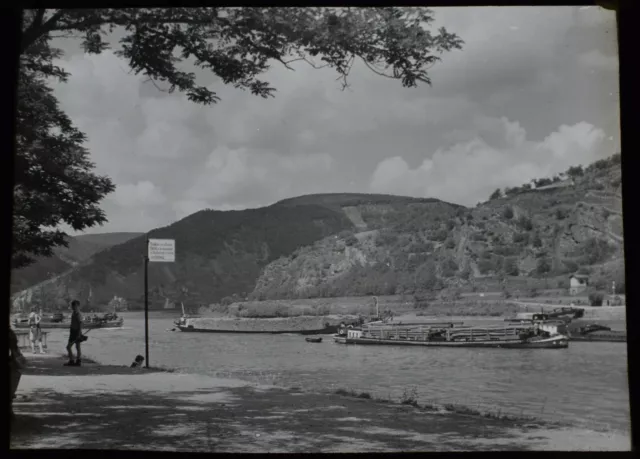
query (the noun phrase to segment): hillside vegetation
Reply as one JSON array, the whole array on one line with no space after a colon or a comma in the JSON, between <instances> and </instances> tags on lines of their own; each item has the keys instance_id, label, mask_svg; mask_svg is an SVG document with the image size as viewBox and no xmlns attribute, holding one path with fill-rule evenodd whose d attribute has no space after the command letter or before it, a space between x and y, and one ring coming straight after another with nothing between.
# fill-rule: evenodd
<instances>
[{"instance_id":1,"label":"hillside vegetation","mask_svg":"<svg viewBox=\"0 0 640 459\"><path fill-rule=\"evenodd\" d=\"M586 167L572 167L564 175L535 181L536 190L530 184L494 193L489 200L473 209L457 208L436 203L394 203L372 206L360 204L342 208L358 224L354 229L326 238L270 263L263 271L250 298L257 300L346 296L410 294L447 288L527 291L533 288L568 287L568 274L578 272L590 273L593 288L606 289L614 279L619 289L624 290L624 271L622 223L620 154Z\"/></svg>"},{"instance_id":2,"label":"hillside vegetation","mask_svg":"<svg viewBox=\"0 0 640 459\"><path fill-rule=\"evenodd\" d=\"M471 209L433 199L361 194L320 194L288 199L265 208L226 212L203 210L169 226L151 231L148 237L176 239L176 263L151 263L149 268L150 306L161 307L167 299L191 306L219 303L223 306L246 301L388 295L422 296L451 296L453 302L460 291L505 291L504 295L526 296L536 289L568 287L568 273L589 272L594 288L605 289L613 279L620 290L624 290L624 273L620 176L620 154L585 167L572 167L563 175L491 194L491 199ZM93 304L105 304L115 295L125 298L132 308L143 307L143 255L145 251L145 236L140 236L97 252L55 279L37 285L17 295L23 298L47 298L51 304L72 296L86 299L90 290Z\"/></svg>"},{"instance_id":3,"label":"hillside vegetation","mask_svg":"<svg viewBox=\"0 0 640 459\"><path fill-rule=\"evenodd\" d=\"M21 269L13 270L11 274L11 293L15 293L63 273L85 261L95 254L111 246L120 244L140 235L141 233L122 232L118 233L110 233L81 235L68 238L68 247L57 247L54 251L54 257L40 257L33 264Z\"/></svg>"}]
</instances>

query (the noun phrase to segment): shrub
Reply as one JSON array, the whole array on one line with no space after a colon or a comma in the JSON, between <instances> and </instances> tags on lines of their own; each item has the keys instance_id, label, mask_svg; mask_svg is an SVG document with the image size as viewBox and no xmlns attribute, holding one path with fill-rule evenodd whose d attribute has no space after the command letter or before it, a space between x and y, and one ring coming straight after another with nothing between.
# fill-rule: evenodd
<instances>
[{"instance_id":1,"label":"shrub","mask_svg":"<svg viewBox=\"0 0 640 459\"><path fill-rule=\"evenodd\" d=\"M444 230L446 229L442 229L437 231L431 236L431 239L436 240L434 241L442 242L446 240L448 236L448 231Z\"/></svg>"},{"instance_id":2,"label":"shrub","mask_svg":"<svg viewBox=\"0 0 640 459\"><path fill-rule=\"evenodd\" d=\"M579 164L579 166L570 167L566 172L569 177L574 178L583 176L584 172L583 168Z\"/></svg>"},{"instance_id":3,"label":"shrub","mask_svg":"<svg viewBox=\"0 0 640 459\"><path fill-rule=\"evenodd\" d=\"M445 242L445 246L447 249L451 249L455 248L456 244L455 243L452 239L448 239L446 243Z\"/></svg>"},{"instance_id":4,"label":"shrub","mask_svg":"<svg viewBox=\"0 0 640 459\"><path fill-rule=\"evenodd\" d=\"M534 287L530 289L528 295L529 293L529 297L534 298L538 296L539 295L538 290Z\"/></svg>"},{"instance_id":5,"label":"shrub","mask_svg":"<svg viewBox=\"0 0 640 459\"><path fill-rule=\"evenodd\" d=\"M566 216L565 212L561 209L557 209L555 213L555 215L558 220L562 220L566 218Z\"/></svg>"},{"instance_id":6,"label":"shrub","mask_svg":"<svg viewBox=\"0 0 640 459\"><path fill-rule=\"evenodd\" d=\"M505 259L503 267L505 274L512 276L518 276L519 274L519 270L517 260L515 257L509 257Z\"/></svg>"},{"instance_id":7,"label":"shrub","mask_svg":"<svg viewBox=\"0 0 640 459\"><path fill-rule=\"evenodd\" d=\"M513 209L512 208L508 206L509 207L505 207L503 211L503 217L508 220L512 219L514 215Z\"/></svg>"},{"instance_id":8,"label":"shrub","mask_svg":"<svg viewBox=\"0 0 640 459\"><path fill-rule=\"evenodd\" d=\"M582 254L581 261L584 264L592 265L604 261L614 252L615 248L613 247L605 240L594 238L589 238L581 244L580 250Z\"/></svg>"},{"instance_id":9,"label":"shrub","mask_svg":"<svg viewBox=\"0 0 640 459\"><path fill-rule=\"evenodd\" d=\"M405 388L402 395L401 400L401 404L414 406L418 406L418 394L417 389L414 387L410 389Z\"/></svg>"},{"instance_id":10,"label":"shrub","mask_svg":"<svg viewBox=\"0 0 640 459\"><path fill-rule=\"evenodd\" d=\"M518 225L523 229L527 231L529 231L533 229L533 224L531 220L527 217L523 215L518 220Z\"/></svg>"},{"instance_id":11,"label":"shrub","mask_svg":"<svg viewBox=\"0 0 640 459\"><path fill-rule=\"evenodd\" d=\"M542 247L542 241L538 233L536 233L533 238L532 243L533 247L538 248Z\"/></svg>"},{"instance_id":12,"label":"shrub","mask_svg":"<svg viewBox=\"0 0 640 459\"><path fill-rule=\"evenodd\" d=\"M348 246L352 246L357 244L358 242L358 238L353 235L349 235L345 240L345 244Z\"/></svg>"},{"instance_id":13,"label":"shrub","mask_svg":"<svg viewBox=\"0 0 640 459\"><path fill-rule=\"evenodd\" d=\"M604 298L604 294L601 292L595 291L597 292L590 292L588 296L589 302L591 306L602 306L602 305Z\"/></svg>"},{"instance_id":14,"label":"shrub","mask_svg":"<svg viewBox=\"0 0 640 459\"><path fill-rule=\"evenodd\" d=\"M513 242L515 243L519 243L524 245L528 245L529 241L529 234L527 233L517 233L513 235Z\"/></svg>"},{"instance_id":15,"label":"shrub","mask_svg":"<svg viewBox=\"0 0 640 459\"><path fill-rule=\"evenodd\" d=\"M578 269L578 264L571 260L563 260L562 262L566 268L568 272L576 272Z\"/></svg>"},{"instance_id":16,"label":"shrub","mask_svg":"<svg viewBox=\"0 0 640 459\"><path fill-rule=\"evenodd\" d=\"M551 271L551 266L550 261L545 256L544 258L540 258L537 263L536 270L538 274L545 274Z\"/></svg>"},{"instance_id":17,"label":"shrub","mask_svg":"<svg viewBox=\"0 0 640 459\"><path fill-rule=\"evenodd\" d=\"M481 259L478 263L478 268L481 274L487 274L495 269L494 262L490 259Z\"/></svg>"}]
</instances>

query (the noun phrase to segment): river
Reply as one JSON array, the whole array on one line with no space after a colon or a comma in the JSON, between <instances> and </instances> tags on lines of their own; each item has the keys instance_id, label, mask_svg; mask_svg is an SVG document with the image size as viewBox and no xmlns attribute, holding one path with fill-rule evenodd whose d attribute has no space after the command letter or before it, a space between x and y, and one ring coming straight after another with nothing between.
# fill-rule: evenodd
<instances>
[{"instance_id":1,"label":"river","mask_svg":"<svg viewBox=\"0 0 640 459\"><path fill-rule=\"evenodd\" d=\"M588 427L628 433L630 426L626 343L572 342L566 350L530 350L423 348L382 346L339 346L328 336L319 344L306 343L303 336L295 335L256 335L184 333L168 331L177 313L150 312L150 365L174 368L179 371L242 379L254 382L312 390L331 391L342 388L368 392L375 396L399 398L406 389L416 388L420 402L455 403L480 408L567 422ZM144 314L140 312L121 313L125 320L123 329L91 330L83 347L83 354L105 364L129 365L137 354L144 354ZM48 341L50 352L64 352L68 332L64 330L51 330ZM505 323L500 320L479 320L466 320L470 324Z\"/></svg>"}]
</instances>

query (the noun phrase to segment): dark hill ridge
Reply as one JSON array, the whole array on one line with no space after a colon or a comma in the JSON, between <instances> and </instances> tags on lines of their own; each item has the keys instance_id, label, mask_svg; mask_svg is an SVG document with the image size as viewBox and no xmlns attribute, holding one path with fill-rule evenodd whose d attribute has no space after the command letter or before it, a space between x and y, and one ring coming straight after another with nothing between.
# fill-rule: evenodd
<instances>
[{"instance_id":1,"label":"dark hill ridge","mask_svg":"<svg viewBox=\"0 0 640 459\"><path fill-rule=\"evenodd\" d=\"M377 217L369 222L374 226L384 226L386 219L395 219L406 205L430 206L434 212L452 213L459 207L436 200L345 193L302 197L286 200L264 208L233 211L202 210L166 227L153 230L147 236L151 238L168 238L176 240L176 263L151 263L149 270L150 300L157 308L168 298L172 301L184 301L185 305L197 303L210 303L233 294L247 294L254 289L256 280L267 264L326 237L357 228L359 208L377 213ZM105 303L115 295L126 298L133 307L143 305L143 263L146 235L103 250L54 282L41 286L60 302L61 297L67 295L86 297L90 287L94 303Z\"/></svg>"},{"instance_id":2,"label":"dark hill ridge","mask_svg":"<svg viewBox=\"0 0 640 459\"><path fill-rule=\"evenodd\" d=\"M63 273L69 270L88 259L96 253L113 245L120 244L141 234L142 233L121 232L119 233L110 233L79 235L68 238L69 247L56 247L53 257L39 257L34 264L11 272L11 289L12 293L20 291Z\"/></svg>"},{"instance_id":3,"label":"dark hill ridge","mask_svg":"<svg viewBox=\"0 0 640 459\"><path fill-rule=\"evenodd\" d=\"M279 201L273 205L278 206L320 205L337 208L369 204L389 204L400 203L404 204L413 203L426 203L443 202L434 198L422 198L408 197L393 195L377 194L355 193L326 193L324 194L318 194L304 195ZM455 204L449 204L455 206Z\"/></svg>"}]
</instances>

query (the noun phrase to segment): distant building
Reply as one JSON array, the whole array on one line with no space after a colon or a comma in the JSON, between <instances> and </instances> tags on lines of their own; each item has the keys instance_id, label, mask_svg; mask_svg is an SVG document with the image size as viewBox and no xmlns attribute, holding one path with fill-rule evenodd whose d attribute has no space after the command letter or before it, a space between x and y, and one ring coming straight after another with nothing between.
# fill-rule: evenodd
<instances>
[{"instance_id":1,"label":"distant building","mask_svg":"<svg viewBox=\"0 0 640 459\"><path fill-rule=\"evenodd\" d=\"M538 187L536 187L534 183L533 188L533 190L538 191L542 191L555 189L562 188L571 187L575 186L575 183L573 179L563 180L565 181L556 182L551 184Z\"/></svg>"},{"instance_id":2,"label":"distant building","mask_svg":"<svg viewBox=\"0 0 640 459\"><path fill-rule=\"evenodd\" d=\"M569 280L570 282L570 295L576 295L586 290L588 286L588 275L580 274L571 275Z\"/></svg>"}]
</instances>

